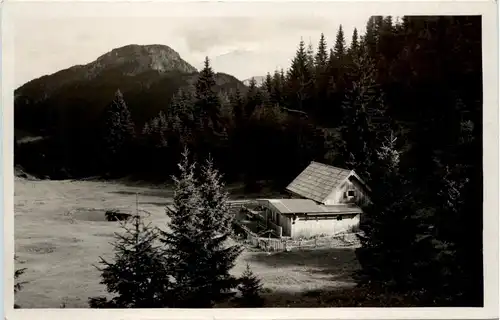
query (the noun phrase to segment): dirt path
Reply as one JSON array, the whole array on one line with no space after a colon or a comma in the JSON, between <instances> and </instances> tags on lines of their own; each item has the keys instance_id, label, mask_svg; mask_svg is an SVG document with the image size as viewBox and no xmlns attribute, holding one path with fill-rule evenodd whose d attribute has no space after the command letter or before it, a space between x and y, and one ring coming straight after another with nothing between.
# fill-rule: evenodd
<instances>
[{"instance_id":1,"label":"dirt path","mask_svg":"<svg viewBox=\"0 0 500 320\"><path fill-rule=\"evenodd\" d=\"M164 207L171 200L172 190L164 189L126 186L112 183L84 181L30 181L22 179L15 179L15 250L22 264L15 266L28 268L22 280L29 281L18 294L16 302L25 308L57 308L63 304L69 308L86 308L88 297L105 294L105 287L99 284L100 278L99 272L92 266L98 262L99 256L110 257L112 253L110 243L114 232L119 230L117 223L85 219L85 214L76 215L75 212L116 208L131 211L135 210L137 191L140 208L150 213L149 220L155 225L164 227L168 221ZM235 275L241 274L248 263L261 279L268 290L294 292L352 285L349 275L357 266L352 249L333 249L270 254L259 252L245 252L239 257L238 262L233 271Z\"/></svg>"}]
</instances>

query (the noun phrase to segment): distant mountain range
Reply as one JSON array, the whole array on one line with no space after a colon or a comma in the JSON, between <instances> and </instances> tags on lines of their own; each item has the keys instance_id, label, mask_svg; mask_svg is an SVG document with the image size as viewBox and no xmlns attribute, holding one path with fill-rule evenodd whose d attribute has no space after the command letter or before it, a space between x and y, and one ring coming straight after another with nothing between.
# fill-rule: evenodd
<instances>
[{"instance_id":1,"label":"distant mountain range","mask_svg":"<svg viewBox=\"0 0 500 320\"><path fill-rule=\"evenodd\" d=\"M255 79L256 83L257 86L261 86L264 83L266 76L256 76L249 78L242 81L244 85L249 86L252 78Z\"/></svg>"},{"instance_id":2,"label":"distant mountain range","mask_svg":"<svg viewBox=\"0 0 500 320\"><path fill-rule=\"evenodd\" d=\"M167 45L129 45L114 49L85 65L77 65L28 82L14 91L15 128L36 135L53 134L60 131L61 127L82 126L92 125L100 116L103 110L112 100L117 89L121 90L136 123L141 124L157 114L161 110L166 109L173 95L178 89L193 84L198 76L198 70L180 57L178 53ZM217 89L227 91L237 88L244 91L246 86L232 75L217 72L216 79Z\"/></svg>"}]
</instances>

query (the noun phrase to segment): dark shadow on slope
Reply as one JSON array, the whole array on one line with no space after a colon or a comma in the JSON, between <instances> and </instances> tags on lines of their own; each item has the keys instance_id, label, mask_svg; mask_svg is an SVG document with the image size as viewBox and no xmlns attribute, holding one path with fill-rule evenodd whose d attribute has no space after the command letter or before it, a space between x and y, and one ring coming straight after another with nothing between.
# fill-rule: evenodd
<instances>
[{"instance_id":1,"label":"dark shadow on slope","mask_svg":"<svg viewBox=\"0 0 500 320\"><path fill-rule=\"evenodd\" d=\"M280 252L268 254L264 252L259 252L250 256L249 260L255 263L260 263L272 268L287 267L303 267L310 268L312 272L332 275L332 280L339 281L352 281L351 277L354 272L359 269L359 264L356 258L354 249L350 248L327 248L323 249L318 249L298 250L287 252Z\"/></svg>"}]
</instances>

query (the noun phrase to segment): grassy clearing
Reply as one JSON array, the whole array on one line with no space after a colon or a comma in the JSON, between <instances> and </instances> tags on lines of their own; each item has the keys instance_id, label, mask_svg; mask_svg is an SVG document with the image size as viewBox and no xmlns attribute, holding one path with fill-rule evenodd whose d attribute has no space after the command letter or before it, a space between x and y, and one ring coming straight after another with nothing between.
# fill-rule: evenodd
<instances>
[{"instance_id":1,"label":"grassy clearing","mask_svg":"<svg viewBox=\"0 0 500 320\"><path fill-rule=\"evenodd\" d=\"M139 207L151 214L145 219L163 228L168 221L164 207L171 199L172 191L167 188L156 188L126 185L108 182L84 181L32 181L16 178L15 185L15 250L22 264L15 267L27 267L23 280L28 282L16 297L16 302L24 308L57 308L63 305L68 308L87 308L87 297L106 294L104 286L99 284L100 278L99 272L93 267L99 256L108 257L112 255L110 242L114 232L119 230L119 223L103 221L94 215L105 209L117 209L127 212L134 211L136 206L136 192L139 193ZM353 283L350 274L358 267L353 249L341 249L315 250L269 254L261 252L244 251L233 270L236 275L241 275L248 262L256 274L261 278L268 294L275 296L292 296L299 299L303 292L308 291L350 287Z\"/></svg>"}]
</instances>

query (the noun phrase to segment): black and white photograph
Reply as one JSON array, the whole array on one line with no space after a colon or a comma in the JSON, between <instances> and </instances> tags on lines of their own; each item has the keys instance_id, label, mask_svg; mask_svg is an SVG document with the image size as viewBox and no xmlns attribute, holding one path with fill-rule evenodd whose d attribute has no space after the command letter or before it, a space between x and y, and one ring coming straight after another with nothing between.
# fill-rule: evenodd
<instances>
[{"instance_id":1,"label":"black and white photograph","mask_svg":"<svg viewBox=\"0 0 500 320\"><path fill-rule=\"evenodd\" d=\"M486 34L484 13L458 14L366 11L361 3L309 3L305 10L291 10L301 4L271 3L189 3L190 9L170 9L167 3L152 16L95 13L89 9L83 14L20 14L10 21L12 118L6 118L12 127L12 182L12 215L13 245L5 259L13 261L12 309L91 309L350 308L485 308L486 294L485 247L498 248L498 235L487 242L485 227L498 233L498 194L486 189L485 178L498 187L498 144L489 147L498 129L498 100L486 96L485 86L496 84L485 77L485 69L497 71L498 61L485 62L484 41L497 45L498 33ZM498 273L490 282L498 299ZM31 5L34 11L47 12L40 3ZM490 269L498 272L498 251ZM231 13L214 12L232 7Z\"/></svg>"}]
</instances>

